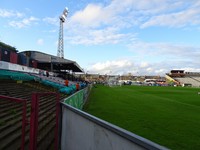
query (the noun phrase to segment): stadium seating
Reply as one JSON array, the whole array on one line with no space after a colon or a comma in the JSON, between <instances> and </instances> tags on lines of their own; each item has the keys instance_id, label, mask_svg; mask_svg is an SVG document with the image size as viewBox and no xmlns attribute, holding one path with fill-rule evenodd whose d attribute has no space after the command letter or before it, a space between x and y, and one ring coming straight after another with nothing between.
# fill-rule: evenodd
<instances>
[{"instance_id":1,"label":"stadium seating","mask_svg":"<svg viewBox=\"0 0 200 150\"><path fill-rule=\"evenodd\" d=\"M193 77L187 76L189 77L179 77L173 78L178 81L182 84L192 84L192 86L196 87L200 87L200 81L197 80L200 78L200 77Z\"/></svg>"},{"instance_id":2,"label":"stadium seating","mask_svg":"<svg viewBox=\"0 0 200 150\"><path fill-rule=\"evenodd\" d=\"M37 80L43 84L57 89L62 93L70 95L74 93L75 91L76 93L76 82L70 81L69 82L69 86L65 86L65 80L58 77L49 76L49 77L41 75L33 74L30 75L33 76L37 78ZM82 89L87 86L86 85L85 83L81 83L80 81L79 86L80 84L80 89Z\"/></svg>"}]
</instances>

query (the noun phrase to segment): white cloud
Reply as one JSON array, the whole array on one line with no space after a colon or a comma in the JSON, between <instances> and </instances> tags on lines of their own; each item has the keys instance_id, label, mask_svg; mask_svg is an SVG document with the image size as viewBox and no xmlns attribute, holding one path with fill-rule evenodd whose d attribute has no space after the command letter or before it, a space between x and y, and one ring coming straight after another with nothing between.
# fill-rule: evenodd
<instances>
[{"instance_id":1,"label":"white cloud","mask_svg":"<svg viewBox=\"0 0 200 150\"><path fill-rule=\"evenodd\" d=\"M31 16L32 17L21 19L23 20L17 21L11 21L9 24L10 26L18 28L22 28L32 25L32 24L37 22L39 19Z\"/></svg>"},{"instance_id":2,"label":"white cloud","mask_svg":"<svg viewBox=\"0 0 200 150\"><path fill-rule=\"evenodd\" d=\"M95 63L89 67L88 66L88 71L91 73L108 74L121 75L131 73L131 74L136 76L140 75L144 76L145 75L156 75L165 76L165 74L170 72L170 70L175 69L179 69L192 72L200 72L200 68L195 67L200 65L200 62L197 66L194 61L178 61L174 60L162 61L156 63L152 62L149 62L145 61L145 62L138 60L124 59L120 59L122 60L112 60L103 62L99 62ZM184 66L188 66L189 67L184 67Z\"/></svg>"},{"instance_id":3,"label":"white cloud","mask_svg":"<svg viewBox=\"0 0 200 150\"><path fill-rule=\"evenodd\" d=\"M109 74L107 73L111 72L114 74L126 74L131 73L135 75L159 75L163 76L171 70L176 68L178 69L182 69L186 71L199 71L200 61L199 62L200 54L200 47L194 47L180 43L182 44L164 43L149 43L136 40L135 40L129 48L135 55L134 60L129 58L130 59L112 60L103 62L99 62L94 64L89 67L89 71L92 72L103 74Z\"/></svg>"},{"instance_id":4,"label":"white cloud","mask_svg":"<svg viewBox=\"0 0 200 150\"><path fill-rule=\"evenodd\" d=\"M149 66L150 65L146 62L142 62L140 65L141 68L144 68Z\"/></svg>"},{"instance_id":5,"label":"white cloud","mask_svg":"<svg viewBox=\"0 0 200 150\"><path fill-rule=\"evenodd\" d=\"M141 28L145 28L151 26L161 26L178 27L183 27L187 25L196 25L200 24L200 9L193 9L193 8L188 10L180 12L167 14L163 14L151 17L148 21L141 25Z\"/></svg>"},{"instance_id":6,"label":"white cloud","mask_svg":"<svg viewBox=\"0 0 200 150\"><path fill-rule=\"evenodd\" d=\"M149 1L145 0L124 0L123 3L119 0L112 0L109 4L105 5L101 4L89 4L84 8L74 13L71 17L67 18L66 24L66 28L65 28L68 33L66 38L70 43L75 44L86 44L95 45L104 43L117 43L123 41L126 36L130 39L130 35L136 33L125 33L124 31L131 28L138 26L141 28L146 28L152 26L185 27L188 25L200 25L200 12L199 8L200 4L197 0L190 1L184 0L153 0ZM115 29L111 33L111 29Z\"/></svg>"},{"instance_id":7,"label":"white cloud","mask_svg":"<svg viewBox=\"0 0 200 150\"><path fill-rule=\"evenodd\" d=\"M117 27L122 25L126 27L125 23L126 24L123 19L124 17L120 16L121 12L122 14L126 12L127 12L126 7L130 8L129 4L132 3L130 0L124 0L122 4L121 1L117 0L113 0L109 5L105 6L104 6L100 4L88 4L84 9L79 11L72 15L73 16L69 18L69 25L70 23L73 27L75 26L83 28L97 28L101 26L102 25L109 26L113 26Z\"/></svg>"},{"instance_id":8,"label":"white cloud","mask_svg":"<svg viewBox=\"0 0 200 150\"><path fill-rule=\"evenodd\" d=\"M178 0L153 0L149 1L145 0L124 0L123 3L119 0L113 0L109 5L105 6L98 4L89 4L82 10L80 10L74 14L72 16L69 20L69 23L71 23L75 26L90 28L91 27L98 27L101 25L106 25L113 26L114 24L118 27L130 27L134 25L141 25L141 28L157 25L176 26L182 26L188 23L191 24L199 24L199 11L200 13L199 6L200 6L199 1L195 0L191 1L183 0L182 1Z\"/></svg>"},{"instance_id":9,"label":"white cloud","mask_svg":"<svg viewBox=\"0 0 200 150\"><path fill-rule=\"evenodd\" d=\"M92 65L89 69L90 72L94 72L102 74L122 74L127 71L127 68L129 68L133 66L132 62L128 60L112 60L114 61L99 62Z\"/></svg>"},{"instance_id":10,"label":"white cloud","mask_svg":"<svg viewBox=\"0 0 200 150\"><path fill-rule=\"evenodd\" d=\"M98 26L101 21L103 20L103 16L105 12L103 12L103 9L101 5L90 4L88 5L87 5L85 9L77 12L70 18L70 23L74 24L78 24L85 27L88 26L86 27Z\"/></svg>"},{"instance_id":11,"label":"white cloud","mask_svg":"<svg viewBox=\"0 0 200 150\"><path fill-rule=\"evenodd\" d=\"M24 16L24 14L17 11L2 9L0 9L0 17L7 18L12 18L10 17L16 18L20 18Z\"/></svg>"},{"instance_id":12,"label":"white cloud","mask_svg":"<svg viewBox=\"0 0 200 150\"><path fill-rule=\"evenodd\" d=\"M70 35L71 32L69 32L69 33L65 38L69 43L76 44L92 45L105 44L110 44L108 43L115 44L124 41L131 40L129 39L134 39L135 35L134 34L118 33L118 30L115 28L104 28L106 29L93 30L89 30L85 31L81 30L80 31L76 31L76 34L71 36Z\"/></svg>"},{"instance_id":13,"label":"white cloud","mask_svg":"<svg viewBox=\"0 0 200 150\"><path fill-rule=\"evenodd\" d=\"M123 17L118 16L118 13L122 11L123 10L115 10L119 8L119 6L116 8L113 7L113 3L109 4L111 5L105 6L98 4L91 4L87 5L84 9L77 12L73 15L72 16L66 24L66 29L68 33L66 37L67 41L68 41L73 44L98 45L96 44L109 44L107 43L115 44L124 41L125 37L127 39L131 37L132 37L133 34L122 33L120 30L120 26L127 26L127 25L123 20L119 20L123 18Z\"/></svg>"},{"instance_id":14,"label":"white cloud","mask_svg":"<svg viewBox=\"0 0 200 150\"><path fill-rule=\"evenodd\" d=\"M59 18L55 17L45 17L47 18L43 18L43 21L50 24L58 26L59 24Z\"/></svg>"},{"instance_id":15,"label":"white cloud","mask_svg":"<svg viewBox=\"0 0 200 150\"><path fill-rule=\"evenodd\" d=\"M172 59L187 60L191 60L198 61L198 60L200 57L200 47L196 47L184 44L184 43L179 44L169 43L146 43L148 42L138 41L137 40L130 44L129 47L130 51L134 51L132 52L139 54L137 55L155 58L159 60L159 58L165 58L165 60Z\"/></svg>"},{"instance_id":16,"label":"white cloud","mask_svg":"<svg viewBox=\"0 0 200 150\"><path fill-rule=\"evenodd\" d=\"M37 40L37 44L39 45L43 45L44 44L44 40L40 38L40 39Z\"/></svg>"},{"instance_id":17,"label":"white cloud","mask_svg":"<svg viewBox=\"0 0 200 150\"><path fill-rule=\"evenodd\" d=\"M155 73L158 74L168 73L170 71L168 70L163 69L162 69L155 70Z\"/></svg>"},{"instance_id":18,"label":"white cloud","mask_svg":"<svg viewBox=\"0 0 200 150\"><path fill-rule=\"evenodd\" d=\"M39 19L40 18L32 17L34 16L26 17L25 13L23 13L13 10L0 9L0 17L8 19L4 22L10 22L8 23L9 25L10 26L16 28L22 28L32 25L33 23L36 24ZM10 21L11 20L13 21Z\"/></svg>"}]
</instances>

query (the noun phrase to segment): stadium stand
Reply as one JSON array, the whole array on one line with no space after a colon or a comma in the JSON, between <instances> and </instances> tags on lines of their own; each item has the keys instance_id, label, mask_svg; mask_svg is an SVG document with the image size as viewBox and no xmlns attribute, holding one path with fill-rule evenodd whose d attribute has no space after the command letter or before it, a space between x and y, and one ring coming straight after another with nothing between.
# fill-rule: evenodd
<instances>
[{"instance_id":1,"label":"stadium stand","mask_svg":"<svg viewBox=\"0 0 200 150\"><path fill-rule=\"evenodd\" d=\"M168 74L165 75L169 77L167 78L172 78L173 80L171 81L175 82L178 82L181 86L185 86L200 87L200 73L196 72L186 72L183 70L173 70Z\"/></svg>"},{"instance_id":2,"label":"stadium stand","mask_svg":"<svg viewBox=\"0 0 200 150\"><path fill-rule=\"evenodd\" d=\"M200 77L190 77L193 79L197 81L198 82L200 82Z\"/></svg>"},{"instance_id":3,"label":"stadium stand","mask_svg":"<svg viewBox=\"0 0 200 150\"><path fill-rule=\"evenodd\" d=\"M27 61L27 65L31 67L35 67L34 66L40 69L45 69L50 71L63 70L73 70L75 72L83 72L82 68L74 61L66 59L65 59L51 55L37 51L25 51L18 53L21 55L26 56L29 61Z\"/></svg>"},{"instance_id":4,"label":"stadium stand","mask_svg":"<svg viewBox=\"0 0 200 150\"><path fill-rule=\"evenodd\" d=\"M27 100L27 118L30 118L31 102L31 96L33 92L48 92L53 91L59 93L58 89L46 85L36 81L34 77L27 74L23 74L23 73L0 70L0 96L6 96L23 99ZM1 98L0 103L0 149L20 149L21 135L21 124L22 106L13 102ZM54 140L54 136L55 120L55 98L50 95L49 96L41 97L39 105L40 105L39 117L38 136L37 149L49 149L53 146L52 141ZM25 149L28 149L29 141L29 125L26 129L25 144ZM62 99L68 96L65 94L61 94L61 99Z\"/></svg>"},{"instance_id":5,"label":"stadium stand","mask_svg":"<svg viewBox=\"0 0 200 150\"><path fill-rule=\"evenodd\" d=\"M197 87L200 85L197 81L189 77L185 77L181 78L173 78L175 79L180 82L180 83L182 86L187 85L189 85Z\"/></svg>"},{"instance_id":6,"label":"stadium stand","mask_svg":"<svg viewBox=\"0 0 200 150\"><path fill-rule=\"evenodd\" d=\"M22 119L22 105L12 99L15 99L26 100L27 112L26 117L28 118L27 123L25 134L25 149L29 149L30 142L29 139L30 126L29 125L30 121L32 96L33 93L43 93L50 92L59 93L61 100L76 92L76 84L79 84L79 88L83 88L87 85L81 82L77 82L76 80L73 75L73 72L83 72L82 68L74 61L47 54L40 52L34 51L30 51L18 52L15 47L10 46L4 43L0 42L0 149L8 150L13 149L21 149ZM37 144L37 149L53 149L53 143L55 131L54 132L55 124L56 100L55 96L49 95L44 96L40 97L39 102L39 116ZM67 78L69 81L69 85L65 87L65 81ZM71 79L75 79L73 82ZM14 101L9 100L11 99Z\"/></svg>"}]
</instances>

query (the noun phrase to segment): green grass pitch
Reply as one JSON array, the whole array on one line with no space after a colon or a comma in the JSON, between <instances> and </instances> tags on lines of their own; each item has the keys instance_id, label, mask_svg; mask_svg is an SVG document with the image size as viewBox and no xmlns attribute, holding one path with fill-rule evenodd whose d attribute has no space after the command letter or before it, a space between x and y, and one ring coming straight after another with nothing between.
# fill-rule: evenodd
<instances>
[{"instance_id":1,"label":"green grass pitch","mask_svg":"<svg viewBox=\"0 0 200 150\"><path fill-rule=\"evenodd\" d=\"M97 85L97 88L93 88L88 101L83 110L91 114L139 135L159 144L168 147L169 149L186 150L190 149L195 150L200 149L200 95L197 93L200 92L200 88L167 87L134 86L111 87L99 85Z\"/></svg>"}]
</instances>

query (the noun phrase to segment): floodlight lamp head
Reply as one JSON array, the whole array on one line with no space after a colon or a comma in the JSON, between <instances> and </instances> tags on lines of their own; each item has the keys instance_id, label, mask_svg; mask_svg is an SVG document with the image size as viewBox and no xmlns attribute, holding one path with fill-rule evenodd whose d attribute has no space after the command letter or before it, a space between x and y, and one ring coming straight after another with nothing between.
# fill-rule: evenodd
<instances>
[{"instance_id":1,"label":"floodlight lamp head","mask_svg":"<svg viewBox=\"0 0 200 150\"><path fill-rule=\"evenodd\" d=\"M68 7L65 7L64 12L69 12L68 9Z\"/></svg>"},{"instance_id":2,"label":"floodlight lamp head","mask_svg":"<svg viewBox=\"0 0 200 150\"><path fill-rule=\"evenodd\" d=\"M63 12L63 16L64 14L66 18L67 16L67 15L69 12L67 7L66 6Z\"/></svg>"},{"instance_id":3,"label":"floodlight lamp head","mask_svg":"<svg viewBox=\"0 0 200 150\"><path fill-rule=\"evenodd\" d=\"M60 18L61 21L64 22L65 22L65 15L61 15Z\"/></svg>"}]
</instances>

